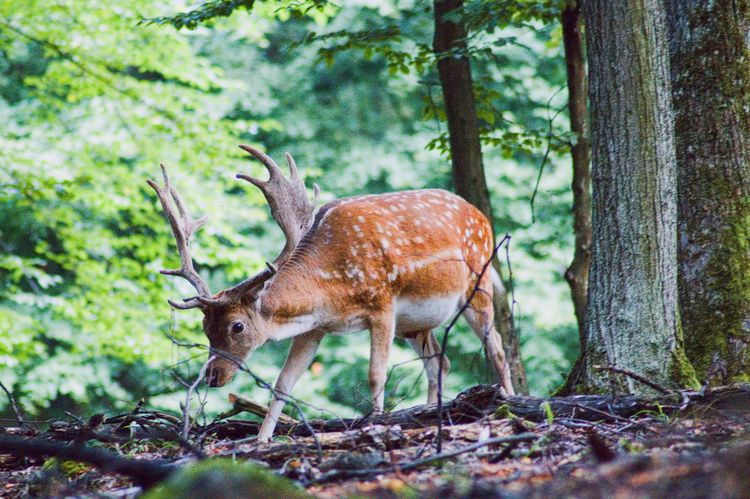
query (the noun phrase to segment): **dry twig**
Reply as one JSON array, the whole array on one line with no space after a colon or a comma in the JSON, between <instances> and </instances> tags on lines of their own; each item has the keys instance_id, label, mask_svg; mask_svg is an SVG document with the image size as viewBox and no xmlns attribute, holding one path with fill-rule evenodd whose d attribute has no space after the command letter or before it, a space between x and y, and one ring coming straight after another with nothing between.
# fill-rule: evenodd
<instances>
[{"instance_id":1,"label":"dry twig","mask_svg":"<svg viewBox=\"0 0 750 499\"><path fill-rule=\"evenodd\" d=\"M189 386L187 391L185 405L183 409L183 438L187 440L190 429L190 419L189 408L193 392L198 385L205 377L208 366L216 357L212 355L203 365L196 380Z\"/></svg>"},{"instance_id":2,"label":"dry twig","mask_svg":"<svg viewBox=\"0 0 750 499\"><path fill-rule=\"evenodd\" d=\"M25 422L22 414L16 403L15 399L10 391L6 387L1 381L0 383L0 387L5 393L10 403L12 409L20 426L27 426L27 423Z\"/></svg>"},{"instance_id":3,"label":"dry twig","mask_svg":"<svg viewBox=\"0 0 750 499\"><path fill-rule=\"evenodd\" d=\"M608 370L608 371L624 375L633 379L665 395L669 395L675 393L674 389L671 391L652 381L638 374L631 371L610 366L593 365L594 369L601 370Z\"/></svg>"},{"instance_id":4,"label":"dry twig","mask_svg":"<svg viewBox=\"0 0 750 499\"><path fill-rule=\"evenodd\" d=\"M447 452L437 453L429 457L385 468L360 469L348 470L344 469L331 471L320 476L305 483L306 487L312 485L336 480L341 478L362 477L392 472L400 473L418 468L436 461L452 458L457 456L486 446L505 443L513 443L536 440L539 436L533 433L522 433L522 434L492 438Z\"/></svg>"}]
</instances>

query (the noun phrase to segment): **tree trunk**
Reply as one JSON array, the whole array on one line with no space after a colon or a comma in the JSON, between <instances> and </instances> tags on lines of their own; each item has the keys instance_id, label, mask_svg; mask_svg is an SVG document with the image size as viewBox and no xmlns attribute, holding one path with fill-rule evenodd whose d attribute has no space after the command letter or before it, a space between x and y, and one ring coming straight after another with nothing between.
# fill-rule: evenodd
<instances>
[{"instance_id":1,"label":"tree trunk","mask_svg":"<svg viewBox=\"0 0 750 499\"><path fill-rule=\"evenodd\" d=\"M493 223L489 194L484 171L470 64L467 52L465 28L461 22L453 22L443 19L444 14L463 7L463 0L441 0L434 3L435 28L433 48L438 58L437 66L441 84L448 125L452 167L452 178L456 193L478 208ZM514 387L518 393L527 393L527 387L525 373L521 359L519 339L513 324L507 291L503 291L495 296L495 325L502 338L504 347L510 366ZM501 270L497 262L493 263L497 270Z\"/></svg>"},{"instance_id":2,"label":"tree trunk","mask_svg":"<svg viewBox=\"0 0 750 499\"><path fill-rule=\"evenodd\" d=\"M586 346L582 384L585 390L633 393L650 393L650 389L628 377L619 376L598 366L609 366L632 371L664 387L696 385L695 374L684 354L677 303L676 172L669 78L669 64L664 13L659 0L588 0L584 6L589 66L591 115L592 119L593 253L586 318Z\"/></svg>"},{"instance_id":3,"label":"tree trunk","mask_svg":"<svg viewBox=\"0 0 750 499\"><path fill-rule=\"evenodd\" d=\"M571 149L573 172L572 188L573 194L573 210L575 242L574 258L564 275L570 287L578 326L581 352L585 349L584 321L587 298L589 271L590 267L592 230L591 225L591 207L590 146L588 120L586 68L582 40L580 16L580 2L575 1L570 3L562 13L561 20L566 64L569 99L568 104L572 136Z\"/></svg>"},{"instance_id":4,"label":"tree trunk","mask_svg":"<svg viewBox=\"0 0 750 499\"><path fill-rule=\"evenodd\" d=\"M713 2L694 0L677 0L667 3L674 107L678 174L678 227L679 297L687 356L695 367L700 379L716 384L750 380L750 68L750 3L746 0L720 0Z\"/></svg>"}]
</instances>

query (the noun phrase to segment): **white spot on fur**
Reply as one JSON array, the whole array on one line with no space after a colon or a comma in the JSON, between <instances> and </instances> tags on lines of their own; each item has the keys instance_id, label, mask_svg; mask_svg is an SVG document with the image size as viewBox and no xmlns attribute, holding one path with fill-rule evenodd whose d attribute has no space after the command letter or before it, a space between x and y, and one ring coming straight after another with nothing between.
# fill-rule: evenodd
<instances>
[{"instance_id":1,"label":"white spot on fur","mask_svg":"<svg viewBox=\"0 0 750 499\"><path fill-rule=\"evenodd\" d=\"M332 279L334 277L333 274L327 272L321 269L317 269L316 272L317 275L322 278L328 280Z\"/></svg>"},{"instance_id":2,"label":"white spot on fur","mask_svg":"<svg viewBox=\"0 0 750 499\"><path fill-rule=\"evenodd\" d=\"M388 281L391 282L395 281L398 276L398 271L397 267L394 267L391 273L388 273L387 276L386 275Z\"/></svg>"}]
</instances>

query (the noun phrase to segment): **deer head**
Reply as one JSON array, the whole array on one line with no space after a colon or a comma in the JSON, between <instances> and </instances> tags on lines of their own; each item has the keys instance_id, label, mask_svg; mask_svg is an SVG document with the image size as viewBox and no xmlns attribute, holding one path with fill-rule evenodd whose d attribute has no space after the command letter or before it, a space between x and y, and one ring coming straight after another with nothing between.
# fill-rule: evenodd
<instances>
[{"instance_id":1,"label":"deer head","mask_svg":"<svg viewBox=\"0 0 750 499\"><path fill-rule=\"evenodd\" d=\"M207 381L210 386L221 386L230 380L242 360L267 340L264 321L255 305L260 291L289 258L302 237L312 223L319 193L318 185L314 185L314 199L310 201L292 156L287 153L286 157L290 173L289 178L285 177L278 165L267 155L251 146L241 145L241 148L259 160L269 171L270 177L266 182L247 175L237 174L237 178L248 181L262 191L270 207L272 216L283 232L286 242L280 254L265 269L232 287L213 294L194 266L190 250L191 237L206 221L205 217L193 219L180 195L171 182L165 166L161 165L164 182L161 186L152 180L146 180L158 196L175 238L181 263L180 268L172 270L161 270L160 274L184 277L195 289L198 295L178 301L169 300L170 306L181 310L198 308L204 313L203 328L209 341L211 352L216 356L207 369Z\"/></svg>"}]
</instances>

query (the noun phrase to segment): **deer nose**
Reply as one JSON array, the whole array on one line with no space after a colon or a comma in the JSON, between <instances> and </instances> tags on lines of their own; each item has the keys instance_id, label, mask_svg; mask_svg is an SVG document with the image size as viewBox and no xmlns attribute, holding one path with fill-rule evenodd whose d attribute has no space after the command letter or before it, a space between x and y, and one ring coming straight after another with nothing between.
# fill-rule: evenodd
<instances>
[{"instance_id":1,"label":"deer nose","mask_svg":"<svg viewBox=\"0 0 750 499\"><path fill-rule=\"evenodd\" d=\"M214 368L208 370L206 377L206 381L209 387L214 387L221 386L220 380L221 380L223 374L221 370Z\"/></svg>"}]
</instances>

